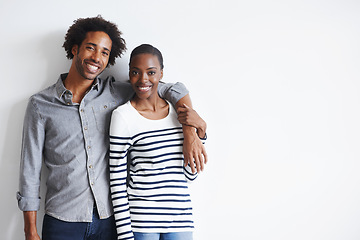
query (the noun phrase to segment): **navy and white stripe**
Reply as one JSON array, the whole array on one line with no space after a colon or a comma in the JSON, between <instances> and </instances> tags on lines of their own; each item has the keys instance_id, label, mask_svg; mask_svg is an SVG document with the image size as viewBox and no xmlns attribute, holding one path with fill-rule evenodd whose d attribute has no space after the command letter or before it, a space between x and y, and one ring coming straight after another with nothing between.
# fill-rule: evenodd
<instances>
[{"instance_id":1,"label":"navy and white stripe","mask_svg":"<svg viewBox=\"0 0 360 240\"><path fill-rule=\"evenodd\" d=\"M118 235L118 239L133 239L132 231L137 232L173 232L190 231L194 228L191 203L188 187L188 181L194 180L198 175L191 172L190 166L183 167L184 158L182 153L183 137L182 128L177 119L176 113L171 105L168 116L160 120L150 120L143 117L128 103L117 108L113 113L110 130L110 180L111 192ZM128 187L126 186L127 178L127 162L129 158L129 171Z\"/></svg>"}]
</instances>

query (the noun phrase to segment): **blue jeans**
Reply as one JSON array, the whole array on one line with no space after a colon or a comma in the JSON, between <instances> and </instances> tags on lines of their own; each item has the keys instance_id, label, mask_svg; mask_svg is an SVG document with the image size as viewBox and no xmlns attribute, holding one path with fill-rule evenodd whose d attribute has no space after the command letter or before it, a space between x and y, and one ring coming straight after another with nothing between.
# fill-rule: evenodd
<instances>
[{"instance_id":1,"label":"blue jeans","mask_svg":"<svg viewBox=\"0 0 360 240\"><path fill-rule=\"evenodd\" d=\"M135 240L192 240L193 238L192 232L181 232L161 233L146 233L134 232L134 234Z\"/></svg>"},{"instance_id":2,"label":"blue jeans","mask_svg":"<svg viewBox=\"0 0 360 240\"><path fill-rule=\"evenodd\" d=\"M100 219L96 210L94 208L94 213L93 218L91 223L83 222L67 222L59 220L48 215L44 216L42 232L42 240L116 240L117 236L114 217L113 216L109 218L105 219Z\"/></svg>"}]
</instances>

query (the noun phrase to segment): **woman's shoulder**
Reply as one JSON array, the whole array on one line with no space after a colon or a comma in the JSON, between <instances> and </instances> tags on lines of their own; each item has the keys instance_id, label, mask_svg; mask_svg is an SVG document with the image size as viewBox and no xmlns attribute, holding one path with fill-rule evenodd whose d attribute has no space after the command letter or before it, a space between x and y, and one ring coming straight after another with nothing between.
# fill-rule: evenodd
<instances>
[{"instance_id":1,"label":"woman's shoulder","mask_svg":"<svg viewBox=\"0 0 360 240\"><path fill-rule=\"evenodd\" d=\"M116 108L115 108L113 112L116 113L114 112L119 113L129 113L131 110L131 105L130 101L127 102L121 105Z\"/></svg>"},{"instance_id":2,"label":"woman's shoulder","mask_svg":"<svg viewBox=\"0 0 360 240\"><path fill-rule=\"evenodd\" d=\"M125 103L125 104L118 106L112 113L110 125L110 135L112 136L121 135L121 136L125 134L125 135L129 134L129 125L132 121L128 118L131 118L129 111L128 103Z\"/></svg>"},{"instance_id":3,"label":"woman's shoulder","mask_svg":"<svg viewBox=\"0 0 360 240\"><path fill-rule=\"evenodd\" d=\"M130 101L127 102L119 106L113 110L111 118L112 121L116 120L118 123L118 121L125 122L128 124L132 122L131 119L135 118L133 112L131 108Z\"/></svg>"}]
</instances>

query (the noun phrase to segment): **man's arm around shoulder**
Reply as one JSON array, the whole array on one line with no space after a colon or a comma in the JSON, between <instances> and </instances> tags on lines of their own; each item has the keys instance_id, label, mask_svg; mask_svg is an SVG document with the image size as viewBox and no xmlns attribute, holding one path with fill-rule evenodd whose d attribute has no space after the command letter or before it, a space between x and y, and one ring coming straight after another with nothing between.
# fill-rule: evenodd
<instances>
[{"instance_id":1,"label":"man's arm around shoulder","mask_svg":"<svg viewBox=\"0 0 360 240\"><path fill-rule=\"evenodd\" d=\"M207 154L205 148L200 138L206 138L206 122L192 109L192 105L189 93L176 103L176 107L178 114L178 120L183 126L184 141L183 148L184 160L184 164L186 167L189 163L193 173L197 172L199 173L204 170L204 164L206 164L208 160Z\"/></svg>"}]
</instances>

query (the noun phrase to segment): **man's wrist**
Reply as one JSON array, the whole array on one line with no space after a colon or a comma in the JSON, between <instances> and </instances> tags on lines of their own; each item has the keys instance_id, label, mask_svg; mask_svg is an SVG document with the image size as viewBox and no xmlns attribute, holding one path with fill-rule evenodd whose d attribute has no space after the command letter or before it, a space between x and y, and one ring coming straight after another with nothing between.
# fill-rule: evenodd
<instances>
[{"instance_id":1,"label":"man's wrist","mask_svg":"<svg viewBox=\"0 0 360 240\"><path fill-rule=\"evenodd\" d=\"M37 212L35 211L24 211L24 228L25 236L33 236L37 235L36 218Z\"/></svg>"},{"instance_id":2,"label":"man's wrist","mask_svg":"<svg viewBox=\"0 0 360 240\"><path fill-rule=\"evenodd\" d=\"M206 134L207 125L205 121L202 121L202 122L197 129L197 133L200 138L205 138Z\"/></svg>"}]
</instances>

